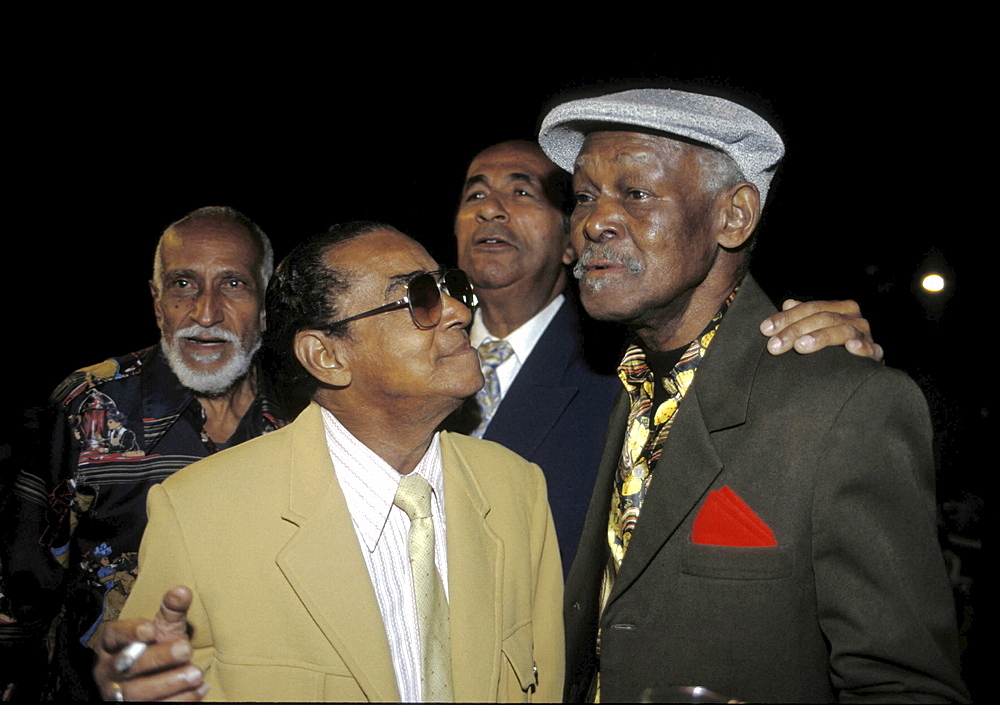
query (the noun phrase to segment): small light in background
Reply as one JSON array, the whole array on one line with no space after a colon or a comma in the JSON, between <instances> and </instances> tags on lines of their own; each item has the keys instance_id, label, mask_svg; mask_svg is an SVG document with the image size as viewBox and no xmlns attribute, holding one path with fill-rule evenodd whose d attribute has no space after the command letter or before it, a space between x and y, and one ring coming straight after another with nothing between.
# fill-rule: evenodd
<instances>
[{"instance_id":1,"label":"small light in background","mask_svg":"<svg viewBox=\"0 0 1000 705\"><path fill-rule=\"evenodd\" d=\"M932 273L924 276L921 281L921 284L924 290L933 293L941 292L945 287L945 280L940 274Z\"/></svg>"},{"instance_id":2,"label":"small light in background","mask_svg":"<svg viewBox=\"0 0 1000 705\"><path fill-rule=\"evenodd\" d=\"M926 253L922 262L914 271L912 281L912 290L923 309L926 320L938 322L943 320L950 301L954 296L959 286L957 273L950 265L940 250L933 248Z\"/></svg>"}]
</instances>

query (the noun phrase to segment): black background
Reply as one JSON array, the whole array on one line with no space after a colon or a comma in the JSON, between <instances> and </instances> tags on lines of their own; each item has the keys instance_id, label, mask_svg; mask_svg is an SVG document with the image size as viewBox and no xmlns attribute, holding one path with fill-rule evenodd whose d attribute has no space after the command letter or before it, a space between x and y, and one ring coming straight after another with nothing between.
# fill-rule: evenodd
<instances>
[{"instance_id":1,"label":"black background","mask_svg":"<svg viewBox=\"0 0 1000 705\"><path fill-rule=\"evenodd\" d=\"M91 17L64 20L54 34L39 17L8 67L7 214L8 311L3 359L15 393L4 407L0 452L10 460L36 407L68 371L146 346L158 339L147 286L157 236L169 222L202 205L231 205L248 214L271 236L279 260L295 242L336 222L361 218L384 220L422 241L441 262L453 262L451 224L466 164L479 149L502 139L535 137L543 113L562 99L618 88L649 86L697 87L733 98L763 113L785 138L787 155L771 189L752 270L770 294L859 300L890 365L908 370L928 396L936 426L940 499L954 503L944 529L974 543L982 540L979 508L990 403L984 393L990 374L983 360L985 245L992 207L975 133L985 99L963 51L939 48L927 26L927 42L885 33L831 34L820 42L807 33L760 47L761 37L729 42L729 56L705 49L720 38L691 26L680 32L699 51L644 48L642 34L557 32L533 40L488 23L443 36L415 36L401 44L373 26L332 25L305 17L247 29L188 17L166 29L150 19L118 16L119 28ZM919 293L918 277L931 267L947 275L947 292L934 296ZM980 550L965 548L962 575L976 573ZM17 463L4 462L2 483L8 482Z\"/></svg>"}]
</instances>

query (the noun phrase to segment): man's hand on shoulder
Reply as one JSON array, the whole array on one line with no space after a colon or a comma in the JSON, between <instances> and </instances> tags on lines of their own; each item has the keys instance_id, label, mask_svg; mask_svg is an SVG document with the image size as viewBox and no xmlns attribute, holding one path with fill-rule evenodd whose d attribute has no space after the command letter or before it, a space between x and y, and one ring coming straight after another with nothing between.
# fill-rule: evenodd
<instances>
[{"instance_id":1,"label":"man's hand on shoulder","mask_svg":"<svg viewBox=\"0 0 1000 705\"><path fill-rule=\"evenodd\" d=\"M765 319L760 328L763 334L770 337L766 348L771 354L778 355L794 348L799 353L812 353L825 347L842 345L852 354L869 357L877 361L882 360L884 353L883 348L872 340L869 322L862 316L858 304L852 300L800 302L789 298L783 303L781 312Z\"/></svg>"},{"instance_id":2,"label":"man's hand on shoulder","mask_svg":"<svg viewBox=\"0 0 1000 705\"><path fill-rule=\"evenodd\" d=\"M105 626L97 647L97 660L94 669L94 678L105 700L157 700L200 701L209 690L200 668L190 663L192 648L188 638L186 615L193 598L189 588L178 586L164 594L159 611L153 620L134 619L111 622Z\"/></svg>"}]
</instances>

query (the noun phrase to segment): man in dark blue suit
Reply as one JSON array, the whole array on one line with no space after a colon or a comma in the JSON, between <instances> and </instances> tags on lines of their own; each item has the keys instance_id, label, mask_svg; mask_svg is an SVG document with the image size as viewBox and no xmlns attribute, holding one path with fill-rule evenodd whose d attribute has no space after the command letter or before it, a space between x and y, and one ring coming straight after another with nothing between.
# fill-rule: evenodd
<instances>
[{"instance_id":1,"label":"man in dark blue suit","mask_svg":"<svg viewBox=\"0 0 1000 705\"><path fill-rule=\"evenodd\" d=\"M495 413L484 420L480 408L489 387L465 405L466 431L504 445L541 466L545 473L565 571L573 558L593 486L607 422L621 383L613 375L623 336L613 329L599 341L610 353L601 359L597 336L587 334L591 352L585 354L581 317L566 266L576 260L569 242L563 203L568 193L568 174L551 163L535 143L505 142L483 150L470 164L455 225L459 264L475 283L481 303L472 325L471 341L484 359L490 342L505 341L510 347L504 361L492 368L484 363L484 371L498 381Z\"/></svg>"},{"instance_id":2,"label":"man in dark blue suit","mask_svg":"<svg viewBox=\"0 0 1000 705\"><path fill-rule=\"evenodd\" d=\"M609 416L622 386L615 373L625 340L624 330L587 319L579 307L567 266L577 259L569 241L570 175L551 162L536 143L510 140L484 149L470 163L455 223L458 264L474 282L480 302L470 332L471 344L479 348L487 385L447 422L448 427L501 443L541 467L545 476L566 575L576 551L594 484ZM880 358L882 350L871 342L867 324L853 302L810 302L780 313L765 321L775 355L793 348L803 353L849 342L849 349L857 354Z\"/></svg>"}]
</instances>

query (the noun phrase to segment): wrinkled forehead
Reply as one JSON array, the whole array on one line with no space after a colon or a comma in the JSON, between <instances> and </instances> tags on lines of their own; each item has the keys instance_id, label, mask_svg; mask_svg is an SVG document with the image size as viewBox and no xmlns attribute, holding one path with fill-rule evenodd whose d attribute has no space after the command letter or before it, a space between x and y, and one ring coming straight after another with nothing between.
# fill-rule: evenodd
<instances>
[{"instance_id":1,"label":"wrinkled forehead","mask_svg":"<svg viewBox=\"0 0 1000 705\"><path fill-rule=\"evenodd\" d=\"M601 131L588 133L574 164L574 181L584 178L591 178L600 172L605 176L626 177L630 175L646 178L673 178L682 173L687 173L698 169L698 155L702 150L685 142L664 136L631 131Z\"/></svg>"},{"instance_id":2,"label":"wrinkled forehead","mask_svg":"<svg viewBox=\"0 0 1000 705\"><path fill-rule=\"evenodd\" d=\"M500 189L521 184L534 187L549 206L563 213L571 207L569 199L570 175L545 156L538 144L524 141L513 141L492 146L483 151L471 162L467 172L463 190L463 196L483 186L489 189Z\"/></svg>"},{"instance_id":3,"label":"wrinkled forehead","mask_svg":"<svg viewBox=\"0 0 1000 705\"><path fill-rule=\"evenodd\" d=\"M689 151L705 147L675 135L627 128L618 129L608 128L587 133L575 162L576 167L593 159L596 153L605 153L622 160L642 162L652 162L658 158L676 158Z\"/></svg>"},{"instance_id":4,"label":"wrinkled forehead","mask_svg":"<svg viewBox=\"0 0 1000 705\"><path fill-rule=\"evenodd\" d=\"M482 175L495 177L514 174L523 174L540 182L559 168L546 157L538 145L526 142L517 141L497 144L482 151L472 160L467 171L467 179Z\"/></svg>"},{"instance_id":5,"label":"wrinkled forehead","mask_svg":"<svg viewBox=\"0 0 1000 705\"><path fill-rule=\"evenodd\" d=\"M433 271L440 268L423 246L411 238L397 231L381 230L375 232L363 234L331 246L326 253L325 260L327 267L342 272L353 282L352 289L381 290L391 291L402 288L413 276L425 271Z\"/></svg>"},{"instance_id":6,"label":"wrinkled forehead","mask_svg":"<svg viewBox=\"0 0 1000 705\"><path fill-rule=\"evenodd\" d=\"M263 253L257 241L249 231L235 223L211 219L186 222L168 229L163 235L160 245L161 266L165 269L171 268L176 261L186 262L185 267L212 262L224 261L227 266L251 270L259 267L263 258Z\"/></svg>"}]
</instances>

